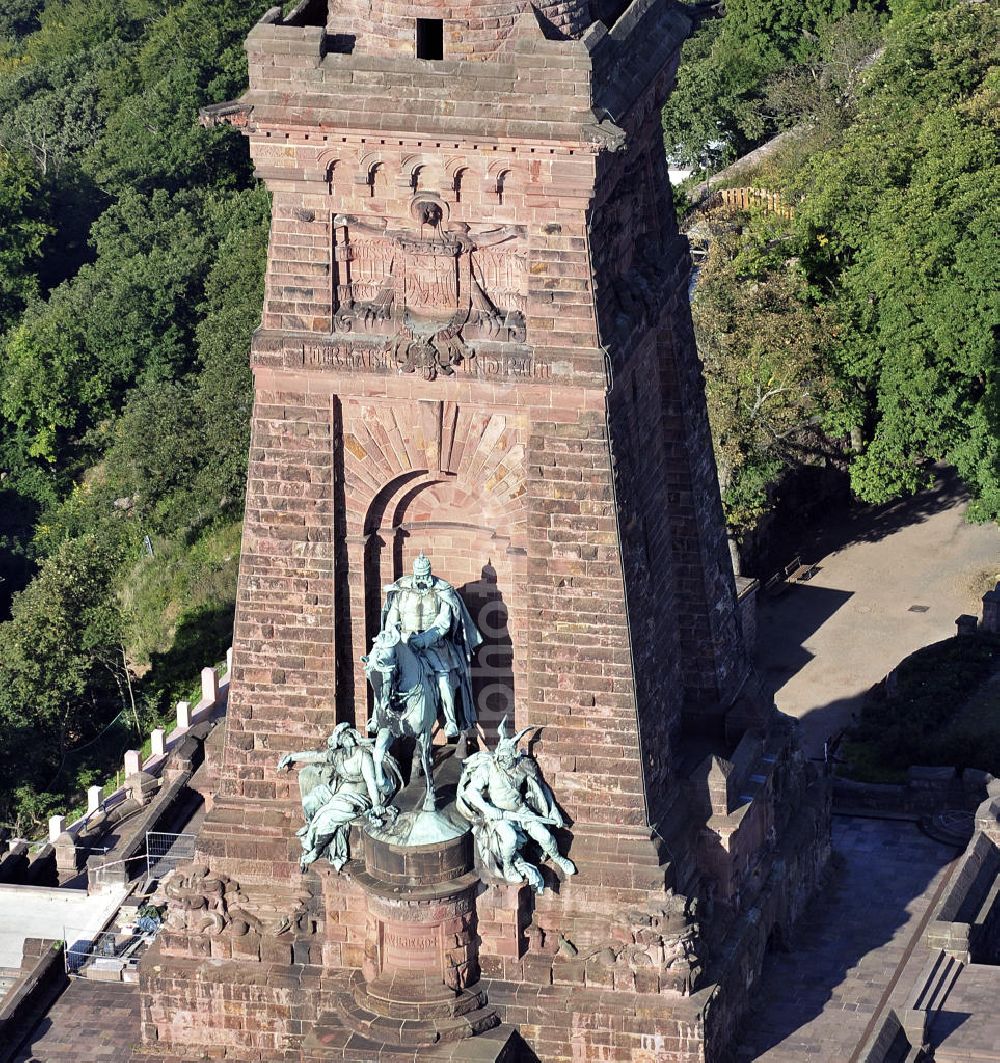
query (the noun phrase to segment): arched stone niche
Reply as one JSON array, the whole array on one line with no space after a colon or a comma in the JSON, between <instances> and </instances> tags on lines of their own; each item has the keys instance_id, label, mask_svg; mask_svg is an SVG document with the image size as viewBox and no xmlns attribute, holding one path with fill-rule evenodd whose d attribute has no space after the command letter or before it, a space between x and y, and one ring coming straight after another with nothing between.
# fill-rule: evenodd
<instances>
[{"instance_id":1,"label":"arched stone niche","mask_svg":"<svg viewBox=\"0 0 1000 1063\"><path fill-rule=\"evenodd\" d=\"M527 570L523 427L518 418L444 402L386 404L344 403L342 447L347 521L347 559L350 632L338 633L338 652L351 652L356 667L338 667L338 717L363 724L371 710L371 699L359 661L380 626L385 587L412 570L413 561L422 550L431 560L435 574L451 582L461 594L485 640L473 662L473 692L480 721L489 734L504 715L515 716L515 697L526 689L522 636Z\"/></svg>"}]
</instances>

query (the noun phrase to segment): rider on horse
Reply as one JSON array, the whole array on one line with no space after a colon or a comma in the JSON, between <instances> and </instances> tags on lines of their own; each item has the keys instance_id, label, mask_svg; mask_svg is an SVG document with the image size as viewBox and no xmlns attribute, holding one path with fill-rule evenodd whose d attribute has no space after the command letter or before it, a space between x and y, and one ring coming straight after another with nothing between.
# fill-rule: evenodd
<instances>
[{"instance_id":1,"label":"rider on horse","mask_svg":"<svg viewBox=\"0 0 1000 1063\"><path fill-rule=\"evenodd\" d=\"M382 632L397 631L401 640L413 651L436 681L438 703L443 714L446 737L453 738L476 724L477 716L472 694L471 663L473 654L483 639L464 603L452 585L432 573L430 560L422 552L414 562L413 576L405 576L386 588L386 602L382 616ZM461 690L461 716L457 710L455 689Z\"/></svg>"}]
</instances>

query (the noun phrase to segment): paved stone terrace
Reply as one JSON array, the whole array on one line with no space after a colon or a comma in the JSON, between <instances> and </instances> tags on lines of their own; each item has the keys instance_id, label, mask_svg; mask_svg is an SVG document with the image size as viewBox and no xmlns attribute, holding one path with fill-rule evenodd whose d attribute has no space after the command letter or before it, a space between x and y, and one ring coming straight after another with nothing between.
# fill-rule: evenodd
<instances>
[{"instance_id":1,"label":"paved stone terrace","mask_svg":"<svg viewBox=\"0 0 1000 1063\"><path fill-rule=\"evenodd\" d=\"M884 999L895 1004L910 992L915 975L926 961L927 953L919 939L925 915L957 852L923 835L914 823L836 816L833 828L836 867L825 895L812 904L792 942L792 951L769 956L758 993L759 1007L746 1024L736 1058L743 1063L756 1059L768 1063L847 1063L868 1034L868 1026Z\"/></svg>"},{"instance_id":2,"label":"paved stone terrace","mask_svg":"<svg viewBox=\"0 0 1000 1063\"><path fill-rule=\"evenodd\" d=\"M0 966L19 969L25 938L57 938L67 933L74 941L76 936L90 938L100 930L120 906L127 892L122 886L89 896L85 890L6 885L0 885Z\"/></svg>"},{"instance_id":3,"label":"paved stone terrace","mask_svg":"<svg viewBox=\"0 0 1000 1063\"><path fill-rule=\"evenodd\" d=\"M1000 1059L1000 1016L997 1011L1000 994L1000 971L997 967L972 965L964 968L944 1003L943 1010L934 1020L930 1033L937 1063L994 1063Z\"/></svg>"},{"instance_id":4,"label":"paved stone terrace","mask_svg":"<svg viewBox=\"0 0 1000 1063\"><path fill-rule=\"evenodd\" d=\"M27 1045L15 1059L13 1063L119 1063L130 1058L132 1046L140 1040L140 1020L138 986L74 979L33 1033Z\"/></svg>"},{"instance_id":5,"label":"paved stone terrace","mask_svg":"<svg viewBox=\"0 0 1000 1063\"><path fill-rule=\"evenodd\" d=\"M963 613L980 614L984 577L1000 575L1000 538L995 524L972 525L965 522L967 499L953 474L945 473L935 488L910 499L879 508L861 508L823 522L814 540L800 543L802 559L819 564L819 571L810 582L792 587L776 601L761 595L757 665L780 710L801 720L801 740L808 756L821 757L825 739L846 727L860 708L865 692L915 650L955 634L954 618Z\"/></svg>"}]
</instances>

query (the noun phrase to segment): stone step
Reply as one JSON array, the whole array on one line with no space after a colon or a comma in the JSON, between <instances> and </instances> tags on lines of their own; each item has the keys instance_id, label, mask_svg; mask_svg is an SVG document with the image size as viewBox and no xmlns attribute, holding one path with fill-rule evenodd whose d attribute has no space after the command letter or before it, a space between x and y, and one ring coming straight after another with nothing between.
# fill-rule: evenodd
<instances>
[{"instance_id":1,"label":"stone step","mask_svg":"<svg viewBox=\"0 0 1000 1063\"><path fill-rule=\"evenodd\" d=\"M500 1025L500 1020L495 1010L487 1004L463 1013L430 1018L411 1019L391 1018L374 1013L358 1003L352 994L344 993L336 1001L334 1023L381 1045L417 1048L466 1040ZM324 1026L330 1025L329 1019L325 1022L321 1019L317 1032Z\"/></svg>"},{"instance_id":2,"label":"stone step","mask_svg":"<svg viewBox=\"0 0 1000 1063\"><path fill-rule=\"evenodd\" d=\"M941 1010L963 967L962 963L944 951L940 951L926 964L910 1004L900 1015L901 1022L912 1045L918 1046L923 1044L936 1014Z\"/></svg>"},{"instance_id":3,"label":"stone step","mask_svg":"<svg viewBox=\"0 0 1000 1063\"><path fill-rule=\"evenodd\" d=\"M524 1050L524 1043L517 1032L506 1026L496 1026L473 1038L459 1042L446 1042L431 1046L410 1047L406 1046L390 1047L342 1027L326 1028L315 1040L311 1037L301 1050L301 1063L328 1063L333 1059L363 1063L419 1063L453 1061L457 1063L515 1063L528 1057Z\"/></svg>"},{"instance_id":4,"label":"stone step","mask_svg":"<svg viewBox=\"0 0 1000 1063\"><path fill-rule=\"evenodd\" d=\"M360 1009L381 1015L389 1015L402 1019L442 1019L464 1015L480 1009L485 1005L485 993L476 986L458 993L448 987L436 976L432 978L404 978L397 976L384 982L379 979L366 985L359 977L352 985L352 997Z\"/></svg>"},{"instance_id":5,"label":"stone step","mask_svg":"<svg viewBox=\"0 0 1000 1063\"><path fill-rule=\"evenodd\" d=\"M914 1009L932 1015L942 1007L962 968L962 964L956 959L943 951L931 960L925 971L924 987L918 992L913 1005Z\"/></svg>"}]
</instances>

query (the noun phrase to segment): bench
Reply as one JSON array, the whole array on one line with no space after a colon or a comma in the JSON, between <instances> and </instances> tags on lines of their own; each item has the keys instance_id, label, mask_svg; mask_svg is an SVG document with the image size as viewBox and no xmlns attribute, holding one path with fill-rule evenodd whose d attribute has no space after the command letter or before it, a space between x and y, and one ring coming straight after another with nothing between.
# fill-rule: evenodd
<instances>
[{"instance_id":1,"label":"bench","mask_svg":"<svg viewBox=\"0 0 1000 1063\"><path fill-rule=\"evenodd\" d=\"M815 575L818 570L818 566L799 563L790 571L786 569L786 577L789 582L807 582Z\"/></svg>"},{"instance_id":2,"label":"bench","mask_svg":"<svg viewBox=\"0 0 1000 1063\"><path fill-rule=\"evenodd\" d=\"M764 585L764 593L770 598L777 598L787 590L789 585L783 572L774 574Z\"/></svg>"},{"instance_id":3,"label":"bench","mask_svg":"<svg viewBox=\"0 0 1000 1063\"><path fill-rule=\"evenodd\" d=\"M791 583L807 582L818 572L818 566L811 564L803 564L800 556L796 555L782 570L772 576L764 585L764 593L771 598L778 597L787 591Z\"/></svg>"}]
</instances>

